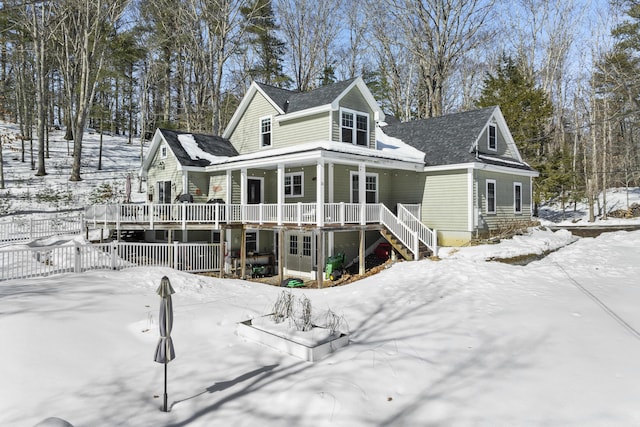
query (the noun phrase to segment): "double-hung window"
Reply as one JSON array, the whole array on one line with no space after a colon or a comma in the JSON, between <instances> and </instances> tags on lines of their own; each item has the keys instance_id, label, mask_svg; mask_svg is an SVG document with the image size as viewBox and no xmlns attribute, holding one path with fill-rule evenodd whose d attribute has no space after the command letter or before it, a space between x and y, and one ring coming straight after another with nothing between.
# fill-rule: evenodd
<instances>
[{"instance_id":1,"label":"double-hung window","mask_svg":"<svg viewBox=\"0 0 640 427\"><path fill-rule=\"evenodd\" d=\"M496 180L486 180L486 214L496 214Z\"/></svg>"},{"instance_id":2,"label":"double-hung window","mask_svg":"<svg viewBox=\"0 0 640 427\"><path fill-rule=\"evenodd\" d=\"M514 211L517 215L522 213L522 184L518 182L514 183Z\"/></svg>"},{"instance_id":3,"label":"double-hung window","mask_svg":"<svg viewBox=\"0 0 640 427\"><path fill-rule=\"evenodd\" d=\"M284 195L287 197L304 197L304 186L303 188L304 176L302 172L295 173L285 174L284 181Z\"/></svg>"},{"instance_id":4,"label":"double-hung window","mask_svg":"<svg viewBox=\"0 0 640 427\"><path fill-rule=\"evenodd\" d=\"M272 122L271 117L264 117L260 119L260 147L270 147L272 142Z\"/></svg>"},{"instance_id":5,"label":"double-hung window","mask_svg":"<svg viewBox=\"0 0 640 427\"><path fill-rule=\"evenodd\" d=\"M497 130L496 125L492 124L491 123L488 127L488 149L493 151L497 151Z\"/></svg>"},{"instance_id":6,"label":"double-hung window","mask_svg":"<svg viewBox=\"0 0 640 427\"><path fill-rule=\"evenodd\" d=\"M374 173L367 173L365 177L365 203L378 203L378 188L377 183L378 179L378 175ZM354 171L351 175L351 196L352 203L359 203L359 174Z\"/></svg>"},{"instance_id":7,"label":"double-hung window","mask_svg":"<svg viewBox=\"0 0 640 427\"><path fill-rule=\"evenodd\" d=\"M368 127L369 118L368 114L344 109L341 112L341 141L344 142L364 146L368 146Z\"/></svg>"}]
</instances>

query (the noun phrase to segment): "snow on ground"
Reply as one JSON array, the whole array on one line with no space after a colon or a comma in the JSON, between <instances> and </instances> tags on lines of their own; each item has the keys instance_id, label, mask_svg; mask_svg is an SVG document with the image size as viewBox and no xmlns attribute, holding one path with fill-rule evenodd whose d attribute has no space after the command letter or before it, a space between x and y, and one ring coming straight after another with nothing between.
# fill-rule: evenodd
<instances>
[{"instance_id":1,"label":"snow on ground","mask_svg":"<svg viewBox=\"0 0 640 427\"><path fill-rule=\"evenodd\" d=\"M484 246L483 257L476 248L463 248L441 261L400 262L379 274L343 287L292 290L293 294L309 296L316 311L330 309L347 319L352 343L323 360L312 364L244 340L235 335L236 323L269 312L281 289L263 284L191 275L161 268L136 268L118 272L98 271L0 283L0 377L0 426L30 426L50 416L60 417L77 426L182 426L354 426L387 425L508 426L533 425L564 426L639 425L640 409L636 403L640 388L640 314L636 304L640 298L640 231L609 233L579 240L526 267L484 261L512 243ZM159 298L155 292L162 275L168 275L174 288L174 340L177 358L168 365L170 413L162 413L163 367L152 360L158 335ZM535 232L520 239L542 247L550 232Z\"/></svg>"},{"instance_id":2,"label":"snow on ground","mask_svg":"<svg viewBox=\"0 0 640 427\"><path fill-rule=\"evenodd\" d=\"M640 314L636 303L640 298L640 231L607 233L597 238L576 238L567 232L539 228L499 244L441 250L441 261L400 262L379 274L346 286L323 289L292 289L293 294L309 296L316 313L329 309L347 319L351 344L317 363L309 363L241 339L234 333L238 322L268 313L282 289L258 283L202 277L162 268L137 268L120 271L100 271L0 282L0 426L31 426L49 417L61 417L76 426L372 426L444 425L449 426L640 426L640 364ZM54 133L47 178L35 178L28 164L20 162L15 147L4 147L6 190L11 197L10 211L48 211L81 207L100 184L109 183L122 194L127 173L134 174L133 201L144 201L144 194L137 193L135 174L140 161L138 140L128 146L125 138L105 136L104 171L97 172L97 135L87 135L82 183L68 183L70 162L61 133ZM155 292L163 275L168 275L175 290L173 334L177 358L168 365L170 413L161 413L164 367L152 361L158 336L159 298ZM520 267L485 260L554 251L544 259ZM609 205L626 202L626 193L614 189L607 197ZM557 222L563 220L557 209L544 208L544 217ZM640 201L640 189L631 189L631 203ZM50 194L70 194L69 199L43 197ZM576 216L583 218L587 211L580 207Z\"/></svg>"}]
</instances>

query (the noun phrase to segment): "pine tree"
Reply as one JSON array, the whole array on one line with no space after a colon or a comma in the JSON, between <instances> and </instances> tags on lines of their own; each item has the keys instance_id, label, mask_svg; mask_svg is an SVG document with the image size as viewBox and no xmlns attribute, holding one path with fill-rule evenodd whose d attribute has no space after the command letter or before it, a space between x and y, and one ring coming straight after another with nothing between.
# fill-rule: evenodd
<instances>
[{"instance_id":1,"label":"pine tree","mask_svg":"<svg viewBox=\"0 0 640 427\"><path fill-rule=\"evenodd\" d=\"M255 0L254 3L246 7L242 8L242 13L248 21L248 27L249 39L257 54L257 58L253 66L249 71L250 76L255 80L261 81L263 83L279 87L287 87L292 80L283 73L283 56L285 52L285 43L278 38L276 34L278 27L275 21L271 0Z\"/></svg>"}]
</instances>

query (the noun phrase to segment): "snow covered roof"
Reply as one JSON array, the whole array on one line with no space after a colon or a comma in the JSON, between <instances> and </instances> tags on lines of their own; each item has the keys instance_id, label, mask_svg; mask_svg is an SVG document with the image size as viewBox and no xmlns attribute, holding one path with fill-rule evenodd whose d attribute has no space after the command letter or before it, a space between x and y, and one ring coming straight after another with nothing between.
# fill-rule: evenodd
<instances>
[{"instance_id":1,"label":"snow covered roof","mask_svg":"<svg viewBox=\"0 0 640 427\"><path fill-rule=\"evenodd\" d=\"M238 155L237 151L229 141L219 136L199 134L163 129L158 129L181 165L186 166L191 166L202 167L217 163L222 159L227 159Z\"/></svg>"}]
</instances>

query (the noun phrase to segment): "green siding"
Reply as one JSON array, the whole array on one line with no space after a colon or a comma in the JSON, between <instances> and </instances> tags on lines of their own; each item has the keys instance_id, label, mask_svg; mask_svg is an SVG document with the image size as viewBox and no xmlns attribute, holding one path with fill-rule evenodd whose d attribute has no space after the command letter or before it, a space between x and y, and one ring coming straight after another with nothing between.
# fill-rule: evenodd
<instances>
[{"instance_id":1,"label":"green siding","mask_svg":"<svg viewBox=\"0 0 640 427\"><path fill-rule=\"evenodd\" d=\"M468 229L468 177L467 170L459 170L461 171L431 172L426 176L421 205L422 221L428 226L442 231L447 230L463 231Z\"/></svg>"},{"instance_id":2,"label":"green siding","mask_svg":"<svg viewBox=\"0 0 640 427\"><path fill-rule=\"evenodd\" d=\"M227 188L227 184L226 173L218 173L210 176L209 179L209 183L207 200L216 199L221 199L226 202Z\"/></svg>"},{"instance_id":3,"label":"green siding","mask_svg":"<svg viewBox=\"0 0 640 427\"><path fill-rule=\"evenodd\" d=\"M275 123L272 147L279 148L295 145L308 142L325 141L329 140L329 112L325 112L314 115L298 118Z\"/></svg>"},{"instance_id":4,"label":"green siding","mask_svg":"<svg viewBox=\"0 0 640 427\"><path fill-rule=\"evenodd\" d=\"M481 135L478 141L479 148L479 152L484 153L491 155L505 156L506 157L515 158L515 153L507 143L507 141L499 126L496 125L497 143L497 151L493 151L488 149L488 125L485 130Z\"/></svg>"},{"instance_id":5,"label":"green siding","mask_svg":"<svg viewBox=\"0 0 640 427\"><path fill-rule=\"evenodd\" d=\"M202 173L188 172L188 179L189 193L194 197L194 203L205 203L208 199L208 189L209 177L207 173Z\"/></svg>"},{"instance_id":6,"label":"green siding","mask_svg":"<svg viewBox=\"0 0 640 427\"><path fill-rule=\"evenodd\" d=\"M366 113L369 115L369 148L375 148L376 144L375 139L375 119L373 110L371 110L368 104L357 87L355 87L340 100L339 107ZM332 141L341 141L340 128L341 124L340 119L340 110L332 112L331 116L332 124Z\"/></svg>"},{"instance_id":7,"label":"green siding","mask_svg":"<svg viewBox=\"0 0 640 427\"><path fill-rule=\"evenodd\" d=\"M167 145L167 157L163 159L160 156L164 142L160 144L160 145L149 168L147 179L147 193L154 203L157 203L158 192L157 183L159 181L172 181L172 188L171 201L182 192L182 174L178 169L178 164L177 160ZM160 168L160 162L164 162L164 168Z\"/></svg>"},{"instance_id":8,"label":"green siding","mask_svg":"<svg viewBox=\"0 0 640 427\"><path fill-rule=\"evenodd\" d=\"M264 149L260 147L260 118L271 115L274 116L277 114L277 110L268 102L260 92L256 92L250 102L246 110L229 139L240 154L244 154L253 152ZM272 147L275 140L276 135L272 133ZM272 132L273 130L273 122L272 124Z\"/></svg>"},{"instance_id":9,"label":"green siding","mask_svg":"<svg viewBox=\"0 0 640 427\"><path fill-rule=\"evenodd\" d=\"M478 205L480 209L481 222L478 228L485 229L494 229L500 226L504 226L507 221L529 221L531 217L531 180L529 177L509 174L477 171L477 183ZM496 180L496 214L487 214L486 181L490 179ZM522 184L522 213L516 214L514 210L514 182L518 182Z\"/></svg>"}]
</instances>

